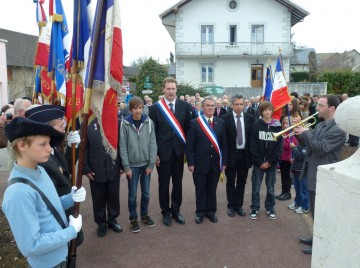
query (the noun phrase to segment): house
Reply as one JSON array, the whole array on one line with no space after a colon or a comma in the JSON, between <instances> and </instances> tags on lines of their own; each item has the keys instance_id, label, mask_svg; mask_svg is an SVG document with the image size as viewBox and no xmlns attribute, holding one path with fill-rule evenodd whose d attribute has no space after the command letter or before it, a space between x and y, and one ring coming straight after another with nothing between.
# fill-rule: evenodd
<instances>
[{"instance_id":1,"label":"house","mask_svg":"<svg viewBox=\"0 0 360 268\"><path fill-rule=\"evenodd\" d=\"M299 48L301 49L297 49L291 57L290 60L290 71L293 72L309 72L309 55L312 53L316 53L314 48Z\"/></svg>"},{"instance_id":2,"label":"house","mask_svg":"<svg viewBox=\"0 0 360 268\"><path fill-rule=\"evenodd\" d=\"M38 38L37 36L30 35L12 31L3 29L0 29L0 39L6 40L6 42L7 81L8 83L7 87L10 100L12 100L26 96L31 97L34 89L34 59ZM1 58L0 61L4 61Z\"/></svg>"},{"instance_id":3,"label":"house","mask_svg":"<svg viewBox=\"0 0 360 268\"><path fill-rule=\"evenodd\" d=\"M357 50L353 49L353 50L342 52L344 53L319 53L317 54L318 62L318 68L319 72L340 70L343 69L348 69L354 72L360 72L360 54Z\"/></svg>"},{"instance_id":4,"label":"house","mask_svg":"<svg viewBox=\"0 0 360 268\"><path fill-rule=\"evenodd\" d=\"M293 52L291 41L291 27L303 20L310 13L288 0L213 0L209 1L197 0L182 0L162 13L160 19L175 43L176 77L179 82L188 82L193 84L197 87L214 88L262 88L264 83L266 67L270 64L275 67L280 48L282 53L285 76L288 81L290 65L290 58Z\"/></svg>"}]
</instances>

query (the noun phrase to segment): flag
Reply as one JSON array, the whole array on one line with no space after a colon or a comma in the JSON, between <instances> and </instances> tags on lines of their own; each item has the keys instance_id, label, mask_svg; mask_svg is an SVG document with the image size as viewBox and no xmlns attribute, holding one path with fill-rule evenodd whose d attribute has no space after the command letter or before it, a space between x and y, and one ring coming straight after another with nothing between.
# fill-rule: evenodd
<instances>
[{"instance_id":1,"label":"flag","mask_svg":"<svg viewBox=\"0 0 360 268\"><path fill-rule=\"evenodd\" d=\"M119 0L104 0L104 6L102 14L98 14L98 7L95 13L95 21L100 19L101 23L99 31L99 43L96 51L90 50L89 55L96 55L94 66L87 66L87 77L89 73L90 68L94 68L94 74L93 81L88 81L88 77L85 79L86 83L92 82L91 108L97 118L101 128L102 139L104 146L109 154L115 159L117 155L118 139L118 128L113 126L118 126L117 107L117 92L121 92L122 87L123 69L123 60L122 37ZM95 35L95 22L92 32L92 41ZM90 88L89 84L85 87Z\"/></svg>"},{"instance_id":2,"label":"flag","mask_svg":"<svg viewBox=\"0 0 360 268\"><path fill-rule=\"evenodd\" d=\"M35 62L34 60L35 65L47 67L48 65L48 58L50 42L50 30L48 26L47 21L46 15L43 6L45 0L34 0L35 3L36 1L36 17L39 28L39 37L36 50L35 57Z\"/></svg>"},{"instance_id":3,"label":"flag","mask_svg":"<svg viewBox=\"0 0 360 268\"><path fill-rule=\"evenodd\" d=\"M49 9L49 14L52 19L51 40L50 45L50 49L48 63L48 72L52 74L52 78L55 78L55 86L61 98L61 103L64 104L66 95L66 83L67 77L66 64L68 64L69 59L69 55L71 40L65 14L62 5L61 0L50 0Z\"/></svg>"},{"instance_id":4,"label":"flag","mask_svg":"<svg viewBox=\"0 0 360 268\"><path fill-rule=\"evenodd\" d=\"M273 90L273 85L272 72L271 65L267 67L266 75L265 86L263 94L263 100L268 101L270 101L271 97L271 94Z\"/></svg>"},{"instance_id":5,"label":"flag","mask_svg":"<svg viewBox=\"0 0 360 268\"><path fill-rule=\"evenodd\" d=\"M273 89L271 93L271 97L270 99L274 107L275 117L273 114L273 118L280 119L281 115L281 108L285 105L291 101L291 99L288 90L287 84L284 76L282 62L282 58L281 54L279 54L277 62L274 77Z\"/></svg>"}]
</instances>

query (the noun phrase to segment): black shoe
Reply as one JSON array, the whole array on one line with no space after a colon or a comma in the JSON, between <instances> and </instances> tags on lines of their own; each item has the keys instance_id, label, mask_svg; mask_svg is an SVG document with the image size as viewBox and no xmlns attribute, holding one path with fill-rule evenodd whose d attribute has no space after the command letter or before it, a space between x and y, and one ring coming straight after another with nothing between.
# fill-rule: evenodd
<instances>
[{"instance_id":1,"label":"black shoe","mask_svg":"<svg viewBox=\"0 0 360 268\"><path fill-rule=\"evenodd\" d=\"M246 211L242 208L241 207L236 209L235 210L238 215L239 215L243 217L246 216Z\"/></svg>"},{"instance_id":2,"label":"black shoe","mask_svg":"<svg viewBox=\"0 0 360 268\"><path fill-rule=\"evenodd\" d=\"M183 216L179 213L176 214L172 216L175 220L177 223L181 224L185 224L185 220Z\"/></svg>"},{"instance_id":3,"label":"black shoe","mask_svg":"<svg viewBox=\"0 0 360 268\"><path fill-rule=\"evenodd\" d=\"M165 215L163 215L163 224L168 227L170 227L172 223L172 221L169 215L167 214Z\"/></svg>"},{"instance_id":4,"label":"black shoe","mask_svg":"<svg viewBox=\"0 0 360 268\"><path fill-rule=\"evenodd\" d=\"M276 200L277 199L284 194L283 190L280 194L275 196Z\"/></svg>"},{"instance_id":5,"label":"black shoe","mask_svg":"<svg viewBox=\"0 0 360 268\"><path fill-rule=\"evenodd\" d=\"M207 215L207 217L211 222L216 223L218 222L218 220L216 216L217 215Z\"/></svg>"},{"instance_id":6,"label":"black shoe","mask_svg":"<svg viewBox=\"0 0 360 268\"><path fill-rule=\"evenodd\" d=\"M227 215L231 217L234 217L235 215L235 211L233 209L229 208L227 211Z\"/></svg>"},{"instance_id":7,"label":"black shoe","mask_svg":"<svg viewBox=\"0 0 360 268\"><path fill-rule=\"evenodd\" d=\"M278 197L278 200L282 201L291 199L291 194L289 193L284 193L282 196Z\"/></svg>"},{"instance_id":8,"label":"black shoe","mask_svg":"<svg viewBox=\"0 0 360 268\"><path fill-rule=\"evenodd\" d=\"M100 237L104 237L106 235L107 231L106 225L104 226L105 225L100 225L98 226L97 235Z\"/></svg>"},{"instance_id":9,"label":"black shoe","mask_svg":"<svg viewBox=\"0 0 360 268\"><path fill-rule=\"evenodd\" d=\"M308 237L304 238L299 238L299 241L304 244L308 245L312 245L313 243L313 237Z\"/></svg>"},{"instance_id":10,"label":"black shoe","mask_svg":"<svg viewBox=\"0 0 360 268\"><path fill-rule=\"evenodd\" d=\"M122 227L115 221L114 221L108 224L109 229L110 228L115 232L119 233L122 232Z\"/></svg>"},{"instance_id":11,"label":"black shoe","mask_svg":"<svg viewBox=\"0 0 360 268\"><path fill-rule=\"evenodd\" d=\"M203 221L203 217L199 216L196 216L195 220L196 224L201 224Z\"/></svg>"},{"instance_id":12,"label":"black shoe","mask_svg":"<svg viewBox=\"0 0 360 268\"><path fill-rule=\"evenodd\" d=\"M305 248L302 250L304 254L310 254L311 256L312 252L312 247L308 247L310 248Z\"/></svg>"}]
</instances>

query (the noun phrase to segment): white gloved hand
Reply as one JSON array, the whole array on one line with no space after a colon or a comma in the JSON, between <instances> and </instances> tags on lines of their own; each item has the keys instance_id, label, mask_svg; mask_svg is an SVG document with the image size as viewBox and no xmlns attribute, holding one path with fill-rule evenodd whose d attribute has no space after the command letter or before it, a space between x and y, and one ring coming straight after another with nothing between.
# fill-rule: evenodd
<instances>
[{"instance_id":1,"label":"white gloved hand","mask_svg":"<svg viewBox=\"0 0 360 268\"><path fill-rule=\"evenodd\" d=\"M81 202L85 201L86 195L86 191L84 187L82 187L79 189L78 190L76 186L73 186L71 192L71 196L75 203L76 202Z\"/></svg>"},{"instance_id":2,"label":"white gloved hand","mask_svg":"<svg viewBox=\"0 0 360 268\"><path fill-rule=\"evenodd\" d=\"M69 226L73 226L75 229L77 233L81 230L82 226L82 216L80 215L79 214L77 218L74 218L71 214L69 217Z\"/></svg>"},{"instance_id":3,"label":"white gloved hand","mask_svg":"<svg viewBox=\"0 0 360 268\"><path fill-rule=\"evenodd\" d=\"M68 146L72 147L72 144L75 144L76 149L77 148L81 141L79 133L79 131L70 131L67 136L67 138Z\"/></svg>"}]
</instances>

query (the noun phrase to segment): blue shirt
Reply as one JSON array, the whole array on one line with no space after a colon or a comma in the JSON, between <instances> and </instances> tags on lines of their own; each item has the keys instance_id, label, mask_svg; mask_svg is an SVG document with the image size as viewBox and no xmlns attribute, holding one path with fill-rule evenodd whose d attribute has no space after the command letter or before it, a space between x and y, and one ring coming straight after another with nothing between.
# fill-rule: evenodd
<instances>
[{"instance_id":1,"label":"blue shirt","mask_svg":"<svg viewBox=\"0 0 360 268\"><path fill-rule=\"evenodd\" d=\"M38 192L28 185L21 183L16 183L9 186L5 191L2 206L4 214L8 220L16 242L18 247L22 254L26 257L31 267L42 268L53 267L65 260L68 254L68 242L76 237L77 233L74 227L70 226L62 230L62 228L44 202ZM35 184L48 198L59 213L66 225L68 225L68 221L64 211L75 204L70 194L59 197L53 183L48 175L43 168L39 166L35 169L31 169L20 166L15 163L9 179L17 177L25 178Z\"/></svg>"}]
</instances>

